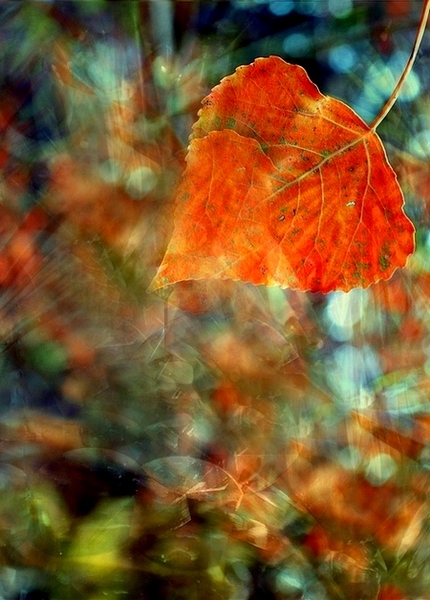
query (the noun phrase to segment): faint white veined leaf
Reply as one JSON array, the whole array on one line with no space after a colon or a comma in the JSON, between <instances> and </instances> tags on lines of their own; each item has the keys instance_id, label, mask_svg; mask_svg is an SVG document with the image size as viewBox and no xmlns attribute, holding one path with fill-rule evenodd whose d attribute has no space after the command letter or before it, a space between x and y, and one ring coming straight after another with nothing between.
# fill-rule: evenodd
<instances>
[{"instance_id":1,"label":"faint white veined leaf","mask_svg":"<svg viewBox=\"0 0 430 600\"><path fill-rule=\"evenodd\" d=\"M239 486L233 478L224 469L207 461L186 456L170 456L153 460L147 463L143 467L144 472L159 483L180 496L199 498L204 496L205 501L222 501L232 496L235 501L241 491Z\"/></svg>"}]
</instances>

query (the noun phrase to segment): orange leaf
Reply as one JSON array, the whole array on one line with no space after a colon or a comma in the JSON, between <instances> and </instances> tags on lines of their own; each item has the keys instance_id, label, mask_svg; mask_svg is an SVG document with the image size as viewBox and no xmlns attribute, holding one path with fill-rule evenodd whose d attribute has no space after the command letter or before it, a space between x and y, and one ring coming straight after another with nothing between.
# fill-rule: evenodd
<instances>
[{"instance_id":1,"label":"orange leaf","mask_svg":"<svg viewBox=\"0 0 430 600\"><path fill-rule=\"evenodd\" d=\"M401 590L397 587L390 584L388 584L383 586L379 592L377 600L406 600L406 597Z\"/></svg>"},{"instance_id":2,"label":"orange leaf","mask_svg":"<svg viewBox=\"0 0 430 600\"><path fill-rule=\"evenodd\" d=\"M403 196L379 138L352 110L340 101L322 95L301 67L288 64L278 57L259 59L224 79L203 102L189 148L185 173L176 198L175 228L162 263L151 286L152 290L184 280L197 279L231 279L260 284L316 291L347 290L391 277L395 269L404 265L414 246L414 227L403 211Z\"/></svg>"}]
</instances>

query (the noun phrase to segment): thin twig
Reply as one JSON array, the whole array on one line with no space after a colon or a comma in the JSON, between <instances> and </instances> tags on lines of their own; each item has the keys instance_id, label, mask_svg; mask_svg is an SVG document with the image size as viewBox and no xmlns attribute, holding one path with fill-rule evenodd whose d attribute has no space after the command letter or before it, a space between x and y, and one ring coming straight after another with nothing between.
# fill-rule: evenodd
<instances>
[{"instance_id":1,"label":"thin twig","mask_svg":"<svg viewBox=\"0 0 430 600\"><path fill-rule=\"evenodd\" d=\"M168 345L169 347L167 336L168 336L169 320L169 311L168 300L164 298L164 316L163 337L164 349L166 353L168 350Z\"/></svg>"},{"instance_id":2,"label":"thin twig","mask_svg":"<svg viewBox=\"0 0 430 600\"><path fill-rule=\"evenodd\" d=\"M403 85L405 81L412 69L420 47L425 31L430 10L430 0L425 0L420 18L419 24L416 35L411 55L406 65L404 70L399 79L397 84L385 105L384 106L375 118L370 126L373 131L377 128L385 117L386 117L397 100Z\"/></svg>"}]
</instances>

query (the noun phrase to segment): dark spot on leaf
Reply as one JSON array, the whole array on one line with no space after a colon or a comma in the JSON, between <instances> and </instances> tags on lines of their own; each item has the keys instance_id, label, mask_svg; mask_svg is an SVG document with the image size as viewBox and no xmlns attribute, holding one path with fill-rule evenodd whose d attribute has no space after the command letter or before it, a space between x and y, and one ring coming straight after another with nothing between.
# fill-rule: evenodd
<instances>
[{"instance_id":1,"label":"dark spot on leaf","mask_svg":"<svg viewBox=\"0 0 430 600\"><path fill-rule=\"evenodd\" d=\"M385 254L381 254L379 258L379 265L382 271L384 271L390 266L389 257L389 256Z\"/></svg>"}]
</instances>

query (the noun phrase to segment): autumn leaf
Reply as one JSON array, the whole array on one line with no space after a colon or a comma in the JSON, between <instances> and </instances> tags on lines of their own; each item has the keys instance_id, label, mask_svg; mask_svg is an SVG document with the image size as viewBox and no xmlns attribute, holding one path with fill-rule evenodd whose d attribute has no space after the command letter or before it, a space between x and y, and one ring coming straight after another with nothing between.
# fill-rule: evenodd
<instances>
[{"instance_id":1,"label":"autumn leaf","mask_svg":"<svg viewBox=\"0 0 430 600\"><path fill-rule=\"evenodd\" d=\"M414 247L414 227L403 211L403 196L379 138L348 106L338 100L322 95L303 69L274 56L258 59L227 77L205 98L192 134L183 178L176 197L175 228L162 263L151 285L152 290L184 280L205 279L230 279L266 285L325 292L365 287L381 279L389 279L396 269L403 266Z\"/></svg>"}]
</instances>

